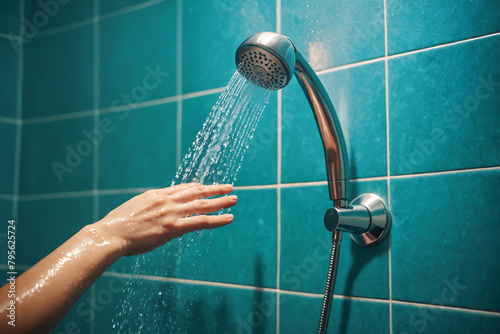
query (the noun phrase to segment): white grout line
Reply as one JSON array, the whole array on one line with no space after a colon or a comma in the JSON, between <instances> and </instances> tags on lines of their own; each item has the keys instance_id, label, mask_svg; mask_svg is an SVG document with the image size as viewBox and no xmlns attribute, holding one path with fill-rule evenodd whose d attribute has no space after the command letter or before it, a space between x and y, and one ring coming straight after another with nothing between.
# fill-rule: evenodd
<instances>
[{"instance_id":1,"label":"white grout line","mask_svg":"<svg viewBox=\"0 0 500 334\"><path fill-rule=\"evenodd\" d=\"M0 199L5 200L10 200L15 201L17 197L16 195L10 194L0 194Z\"/></svg>"},{"instance_id":2,"label":"white grout line","mask_svg":"<svg viewBox=\"0 0 500 334\"><path fill-rule=\"evenodd\" d=\"M282 90L278 90L277 93L277 184L278 186L276 190L277 198L277 251L276 286L277 290L276 299L276 334L280 334L280 278L281 274L280 270L281 258L281 187L280 189L281 181L281 171L282 133L281 125L282 121ZM281 34L281 0L276 0L276 32Z\"/></svg>"},{"instance_id":3,"label":"white grout line","mask_svg":"<svg viewBox=\"0 0 500 334\"><path fill-rule=\"evenodd\" d=\"M69 32L69 31L88 26L92 25L94 22L94 18L90 18L84 20L66 25L61 26L52 28L39 32L36 37L41 38L61 33Z\"/></svg>"},{"instance_id":4,"label":"white grout line","mask_svg":"<svg viewBox=\"0 0 500 334\"><path fill-rule=\"evenodd\" d=\"M54 193L32 194L24 195L20 195L19 198L20 201L43 200L53 199L68 198L86 197L95 195L93 190L88 190L86 191L63 192Z\"/></svg>"},{"instance_id":5,"label":"white grout line","mask_svg":"<svg viewBox=\"0 0 500 334\"><path fill-rule=\"evenodd\" d=\"M446 47L478 40L495 36L500 35L500 33L493 33L487 35L466 39L454 42L447 43L411 51L401 53L392 55L387 55L387 45L386 48L385 56L372 59L330 68L317 71L318 75L334 72L342 70L361 66L369 64L403 57L424 52ZM383 23L386 25L386 22ZM387 44L387 41L384 42Z\"/></svg>"},{"instance_id":6,"label":"white grout line","mask_svg":"<svg viewBox=\"0 0 500 334\"><path fill-rule=\"evenodd\" d=\"M287 290L281 290L273 288L257 287L256 286L217 282L168 277L147 275L135 275L134 278L161 282L216 287L267 292L272 293L278 293L288 295L300 296L319 299L323 298L323 294L320 294ZM333 298L343 300L349 300L367 302L388 304L392 303L396 304L413 306L422 308L422 307L456 311L497 316L500 316L500 312L461 308L457 307L428 304L393 300L392 301L383 299L360 297L339 295L335 294ZM129 274L107 271L101 275L107 277L128 278L132 278L133 274Z\"/></svg>"},{"instance_id":7,"label":"white grout line","mask_svg":"<svg viewBox=\"0 0 500 334\"><path fill-rule=\"evenodd\" d=\"M166 1L164 0L156 0L144 2L140 4L127 7L108 13L103 15L99 15L99 13L94 13L94 18L87 19L77 22L44 30L37 34L37 37L44 37L65 32L83 27L94 24L97 21L98 22L131 12L140 10L157 4Z\"/></svg>"},{"instance_id":8,"label":"white grout line","mask_svg":"<svg viewBox=\"0 0 500 334\"><path fill-rule=\"evenodd\" d=\"M459 169L446 171L434 172L428 172L412 174L398 175L388 177L392 180L393 179L407 179L421 177L435 176L439 175L458 174L470 172L481 172L493 170L500 170L500 166L494 166L492 167L481 167L465 169Z\"/></svg>"},{"instance_id":9,"label":"white grout line","mask_svg":"<svg viewBox=\"0 0 500 334\"><path fill-rule=\"evenodd\" d=\"M176 90L177 96L182 96L182 53L183 55L182 48L182 0L177 0L177 14L176 12L177 19L177 23L176 27L177 31L176 44L176 70L177 74L176 81ZM181 163L182 145L182 99L177 102L177 108L176 149L176 163L177 167Z\"/></svg>"},{"instance_id":10,"label":"white grout line","mask_svg":"<svg viewBox=\"0 0 500 334\"><path fill-rule=\"evenodd\" d=\"M220 87L216 88L206 90L190 93L184 94L180 96L183 100L199 97L212 94L221 93L224 91L225 87Z\"/></svg>"},{"instance_id":11,"label":"white grout line","mask_svg":"<svg viewBox=\"0 0 500 334\"><path fill-rule=\"evenodd\" d=\"M21 125L21 119L6 117L0 116L0 121L1 123L5 123L17 125Z\"/></svg>"},{"instance_id":12,"label":"white grout line","mask_svg":"<svg viewBox=\"0 0 500 334\"><path fill-rule=\"evenodd\" d=\"M12 40L16 41L20 43L24 43L25 41L23 37L21 36L16 35L12 34L8 33L10 34L1 33L0 31L0 38L9 39L7 40ZM22 26L21 29L23 29Z\"/></svg>"},{"instance_id":13,"label":"white grout line","mask_svg":"<svg viewBox=\"0 0 500 334\"><path fill-rule=\"evenodd\" d=\"M94 110L93 113L94 121L93 126L95 132L99 127L99 115L100 93L100 25L98 18L100 7L99 0L94 0L94 14L93 37L93 106ZM94 145L93 157L94 161L93 166L93 183L92 188L94 191L94 204L95 204L97 195L99 175L99 145ZM97 210L99 209L94 206L94 221L98 215Z\"/></svg>"},{"instance_id":14,"label":"white grout line","mask_svg":"<svg viewBox=\"0 0 500 334\"><path fill-rule=\"evenodd\" d=\"M59 114L55 115L38 117L26 118L23 120L23 124L32 124L58 121L65 120L82 117L93 116L95 112L95 110L85 110L87 111L72 112L64 114Z\"/></svg>"},{"instance_id":15,"label":"white grout line","mask_svg":"<svg viewBox=\"0 0 500 334\"><path fill-rule=\"evenodd\" d=\"M378 57L380 58L376 58L368 60L358 62L339 66L337 67L330 68L317 71L315 72L319 75L338 71L351 68L358 67L369 64L384 61L385 57Z\"/></svg>"},{"instance_id":16,"label":"white grout line","mask_svg":"<svg viewBox=\"0 0 500 334\"><path fill-rule=\"evenodd\" d=\"M88 190L84 191L47 193L20 195L18 200L35 200L46 199L69 198L91 196L94 194L92 190ZM327 181L318 181L316 182L287 183L268 185L242 186L235 186L233 190L256 190L284 188L294 188L316 186L322 186L327 185ZM409 175L395 176L391 176L390 179L410 179L416 177L420 177L451 174L459 174L467 172L480 172L494 170L500 170L500 166L496 167L492 167L469 169L450 171ZM139 188L107 189L101 189L96 192L99 195L130 194L141 193L145 191L159 188L151 187L143 187ZM351 180L351 182L358 182L379 181L386 180L388 177L378 177L374 178L360 179Z\"/></svg>"},{"instance_id":17,"label":"white grout line","mask_svg":"<svg viewBox=\"0 0 500 334\"><path fill-rule=\"evenodd\" d=\"M496 36L500 36L500 32L495 32L497 33L493 33L476 37L465 39L458 41L446 43L434 46L424 48L417 50L410 51L392 55L388 55L387 59L393 59L415 54L442 48L456 45L473 41L487 38Z\"/></svg>"},{"instance_id":18,"label":"white grout line","mask_svg":"<svg viewBox=\"0 0 500 334\"><path fill-rule=\"evenodd\" d=\"M283 183L278 186L281 188L288 188L299 187L318 186L328 185L327 181L314 181L316 182L311 182L293 183Z\"/></svg>"},{"instance_id":19,"label":"white grout line","mask_svg":"<svg viewBox=\"0 0 500 334\"><path fill-rule=\"evenodd\" d=\"M282 161L281 159L282 145L282 94L281 90L278 90L277 97L277 156L277 183L280 187L281 183L281 173ZM276 285L279 292L280 286L280 279L281 273L280 269L281 261L281 189L282 188L278 187L277 192L277 270ZM277 317L276 321L277 325L277 333L279 334L280 330L280 294L278 291L277 295L276 312Z\"/></svg>"},{"instance_id":20,"label":"white grout line","mask_svg":"<svg viewBox=\"0 0 500 334\"><path fill-rule=\"evenodd\" d=\"M217 88L196 92L168 97L136 103L134 106L124 105L99 109L101 115L109 113L120 112L127 110L133 110L151 106L155 106L175 102L189 99L223 92L224 87L220 88ZM83 111L48 116L27 118L23 120L23 124L32 124L57 121L89 116L93 116L95 111L96 110L87 110ZM14 122L11 118L4 118L5 122ZM0 121L4 120L0 118Z\"/></svg>"},{"instance_id":21,"label":"white grout line","mask_svg":"<svg viewBox=\"0 0 500 334\"><path fill-rule=\"evenodd\" d=\"M491 316L500 316L500 312L490 311L475 309L470 309L451 306L445 306L432 304L420 303L402 301L396 300L392 300L391 303L394 304L412 306L422 308L428 308L445 310L450 311L455 311L468 313L488 315Z\"/></svg>"},{"instance_id":22,"label":"white grout line","mask_svg":"<svg viewBox=\"0 0 500 334\"><path fill-rule=\"evenodd\" d=\"M99 20L100 0L94 0L93 34L93 109L94 107L93 115L94 119L93 126L96 131L99 127L99 121L100 117L99 113L100 97L100 24ZM92 186L93 204L93 221L96 222L99 217L99 199L98 195L99 173L99 145L94 145L93 160L93 182ZM91 298L90 302L91 310L90 334L94 334L96 327L96 313L95 309L96 289L95 283L91 287L89 292Z\"/></svg>"},{"instance_id":23,"label":"white grout line","mask_svg":"<svg viewBox=\"0 0 500 334\"><path fill-rule=\"evenodd\" d=\"M386 150L387 184L387 190L389 213L391 207L390 184L390 144L389 111L389 82L388 75L389 77L388 64L388 36L387 13L387 1L384 0L384 52L385 82L386 124ZM389 233L388 242L388 271L389 305L389 333L393 334L393 325L392 302L392 281L391 248L391 236Z\"/></svg>"},{"instance_id":24,"label":"white grout line","mask_svg":"<svg viewBox=\"0 0 500 334\"><path fill-rule=\"evenodd\" d=\"M22 42L19 46L18 71L17 94L17 106L16 117L19 121L17 127L16 136L14 170L14 174L13 191L14 197L12 209L14 218L18 218L19 204L20 182L21 157L22 139L22 134L23 124L22 120L23 110L23 89L24 67L24 45ZM25 31L24 24L25 0L21 0L19 4L20 5L21 35L24 35Z\"/></svg>"},{"instance_id":25,"label":"white grout line","mask_svg":"<svg viewBox=\"0 0 500 334\"><path fill-rule=\"evenodd\" d=\"M102 15L98 16L100 21L115 17L121 15L140 10L149 7L153 6L160 3L164 2L166 0L151 0L153 1L148 1L135 5L130 6Z\"/></svg>"}]
</instances>

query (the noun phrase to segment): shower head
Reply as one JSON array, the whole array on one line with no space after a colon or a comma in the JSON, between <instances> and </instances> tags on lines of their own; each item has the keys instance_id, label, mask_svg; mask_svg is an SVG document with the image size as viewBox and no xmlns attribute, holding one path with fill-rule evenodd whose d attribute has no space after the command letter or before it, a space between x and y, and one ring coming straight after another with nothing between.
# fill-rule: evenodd
<instances>
[{"instance_id":1,"label":"shower head","mask_svg":"<svg viewBox=\"0 0 500 334\"><path fill-rule=\"evenodd\" d=\"M346 145L338 117L327 92L313 69L288 37L272 32L260 32L249 37L240 45L236 51L235 59L238 70L246 79L268 90L278 90L286 86L290 82L293 72L308 100L314 115L323 142L330 196L337 207L344 207L346 203L346 186L349 179L349 170Z\"/></svg>"},{"instance_id":2,"label":"shower head","mask_svg":"<svg viewBox=\"0 0 500 334\"><path fill-rule=\"evenodd\" d=\"M236 51L235 59L239 71L245 78L259 86L269 90L278 90L286 86L290 82L295 65L296 58L295 55L295 47L289 38L279 34L271 32L262 32L253 35L247 39L240 45Z\"/></svg>"}]
</instances>

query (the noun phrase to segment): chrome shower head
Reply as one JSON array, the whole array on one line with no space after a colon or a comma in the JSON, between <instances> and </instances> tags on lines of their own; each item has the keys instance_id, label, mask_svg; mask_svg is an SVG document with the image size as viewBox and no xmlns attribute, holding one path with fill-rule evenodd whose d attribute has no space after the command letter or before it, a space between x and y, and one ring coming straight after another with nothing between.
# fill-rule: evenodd
<instances>
[{"instance_id":1,"label":"chrome shower head","mask_svg":"<svg viewBox=\"0 0 500 334\"><path fill-rule=\"evenodd\" d=\"M279 34L271 32L262 32L253 35L247 39L240 45L236 51L235 59L240 73L248 80L268 90L278 90L286 86L291 79L295 66L296 59L295 54L295 47L289 38Z\"/></svg>"},{"instance_id":2,"label":"chrome shower head","mask_svg":"<svg viewBox=\"0 0 500 334\"><path fill-rule=\"evenodd\" d=\"M269 90L278 90L286 86L290 81L293 73L294 73L308 100L316 120L324 148L330 195L336 206L343 207L347 205L346 187L349 180L349 168L346 147L339 120L332 103L326 90L314 71L303 56L288 37L272 32L260 32L249 37L238 47L235 57L238 70L245 78L257 85Z\"/></svg>"}]
</instances>

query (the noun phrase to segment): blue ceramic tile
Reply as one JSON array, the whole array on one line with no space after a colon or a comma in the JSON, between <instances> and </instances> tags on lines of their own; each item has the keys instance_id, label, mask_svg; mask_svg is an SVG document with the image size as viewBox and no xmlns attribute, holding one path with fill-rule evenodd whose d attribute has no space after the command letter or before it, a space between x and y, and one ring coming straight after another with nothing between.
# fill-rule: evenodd
<instances>
[{"instance_id":1,"label":"blue ceramic tile","mask_svg":"<svg viewBox=\"0 0 500 334\"><path fill-rule=\"evenodd\" d=\"M109 113L100 115L100 123L109 125L104 128L109 128L108 133L103 135L99 151L99 188L163 187L170 185L175 173L176 163L175 159L176 145L176 103L160 105L116 113Z\"/></svg>"},{"instance_id":2,"label":"blue ceramic tile","mask_svg":"<svg viewBox=\"0 0 500 334\"><path fill-rule=\"evenodd\" d=\"M96 333L108 333L113 331L113 327L127 333L136 333L141 329L146 332L191 333L209 334L214 333L274 333L276 328L276 295L272 293L255 290L231 289L221 287L186 284L176 284L167 282L144 280L135 281L132 290L118 289L124 285L117 277L101 277L96 284L96 300L100 294L109 298L101 300L101 311L96 311ZM125 316L116 316L123 306L126 295L131 296L131 311L126 312Z\"/></svg>"},{"instance_id":3,"label":"blue ceramic tile","mask_svg":"<svg viewBox=\"0 0 500 334\"><path fill-rule=\"evenodd\" d=\"M500 31L500 5L497 1L474 0L442 1L402 0L387 0L388 52L392 54L408 51L483 35Z\"/></svg>"},{"instance_id":4,"label":"blue ceramic tile","mask_svg":"<svg viewBox=\"0 0 500 334\"><path fill-rule=\"evenodd\" d=\"M21 1L17 0L5 0L0 3L0 32L7 34L20 35L20 30L21 22L20 5Z\"/></svg>"},{"instance_id":5,"label":"blue ceramic tile","mask_svg":"<svg viewBox=\"0 0 500 334\"><path fill-rule=\"evenodd\" d=\"M92 57L93 53L92 40L93 33L91 25L82 28L70 30L65 32L34 39L25 44L24 53L23 106L23 114L25 118L67 113L92 109L93 103L93 70Z\"/></svg>"},{"instance_id":6,"label":"blue ceramic tile","mask_svg":"<svg viewBox=\"0 0 500 334\"><path fill-rule=\"evenodd\" d=\"M0 199L0 207L1 219L6 220L14 218L13 211L13 204L12 200L2 199Z\"/></svg>"},{"instance_id":7,"label":"blue ceramic tile","mask_svg":"<svg viewBox=\"0 0 500 334\"><path fill-rule=\"evenodd\" d=\"M246 185L275 184L277 177L277 118L276 95L272 94L259 122L256 130L242 161L241 168L236 177L235 185ZM182 157L186 154L196 138L196 134L201 130L206 119L210 112L212 107L217 101L219 94L213 94L183 101L182 134Z\"/></svg>"},{"instance_id":8,"label":"blue ceramic tile","mask_svg":"<svg viewBox=\"0 0 500 334\"><path fill-rule=\"evenodd\" d=\"M22 138L20 182L20 193L25 194L88 190L92 188L93 170L93 162L94 140L88 139L93 129L93 117L78 118L45 123L23 125Z\"/></svg>"},{"instance_id":9,"label":"blue ceramic tile","mask_svg":"<svg viewBox=\"0 0 500 334\"><path fill-rule=\"evenodd\" d=\"M500 275L500 269L495 256L485 256L485 254L499 254L498 234L495 230L500 212L497 202L497 190L493 185L500 185L500 171L480 171L470 173L446 174L441 175L391 180L391 200L394 222L391 241L392 279L392 299L424 303L433 303L469 308L500 311L500 289L497 279Z\"/></svg>"},{"instance_id":10,"label":"blue ceramic tile","mask_svg":"<svg viewBox=\"0 0 500 334\"><path fill-rule=\"evenodd\" d=\"M500 114L497 109L500 104L500 67L497 62L500 55L500 36L487 38L389 60L389 76L391 175L493 166L500 164Z\"/></svg>"},{"instance_id":11,"label":"blue ceramic tile","mask_svg":"<svg viewBox=\"0 0 500 334\"><path fill-rule=\"evenodd\" d=\"M94 1L68 1L26 0L25 7L25 26L26 31L25 36L36 35L38 32L53 28L82 22L83 21L92 19L94 11Z\"/></svg>"},{"instance_id":12,"label":"blue ceramic tile","mask_svg":"<svg viewBox=\"0 0 500 334\"><path fill-rule=\"evenodd\" d=\"M186 235L180 239L172 240L163 247L147 255L145 264L139 272L150 275L185 278L266 287L276 287L277 226L276 221L276 190L272 189L265 190L256 190L234 191L239 199L237 205L230 210L234 215L234 221L230 225L207 231L201 231L199 235L195 232ZM164 259L171 259L167 263Z\"/></svg>"},{"instance_id":13,"label":"blue ceramic tile","mask_svg":"<svg viewBox=\"0 0 500 334\"><path fill-rule=\"evenodd\" d=\"M18 78L18 55L16 53L11 41L4 39L0 39L0 54L2 54L2 60L0 63L0 73L2 73L0 80L0 116L4 117L17 118Z\"/></svg>"},{"instance_id":14,"label":"blue ceramic tile","mask_svg":"<svg viewBox=\"0 0 500 334\"><path fill-rule=\"evenodd\" d=\"M182 34L183 42L182 48L183 58L182 64L183 78L183 85L182 92L187 93L225 86L236 69L234 57L237 47L247 38L253 34L262 31L273 31L275 27L275 2L260 0L245 1L239 0L230 2L221 0L211 1L195 0L183 2L183 30Z\"/></svg>"},{"instance_id":15,"label":"blue ceramic tile","mask_svg":"<svg viewBox=\"0 0 500 334\"><path fill-rule=\"evenodd\" d=\"M101 15L104 14L118 10L127 8L128 9L136 5L140 5L148 2L150 0L107 0L105 1L101 1L99 5L99 8Z\"/></svg>"},{"instance_id":16,"label":"blue ceramic tile","mask_svg":"<svg viewBox=\"0 0 500 334\"><path fill-rule=\"evenodd\" d=\"M280 289L316 293L324 293L326 278L331 247L331 233L326 230L323 219L325 211L332 206L328 193L327 186L317 186L313 187L287 188L281 189L281 236ZM340 253L339 269L335 291L336 294L361 297L380 298L388 299L389 295L388 274L388 241L386 240L375 247L365 248L358 245L351 241L346 233L343 238ZM352 184L349 198L353 198L363 193L375 193L386 199L386 181L358 182ZM374 284L378 289L373 289Z\"/></svg>"},{"instance_id":17,"label":"blue ceramic tile","mask_svg":"<svg viewBox=\"0 0 500 334\"><path fill-rule=\"evenodd\" d=\"M16 142L16 134L18 126L13 124L0 122L0 143L2 143L2 158L0 166L0 194L13 194L14 190L13 186L14 182L14 166L15 162Z\"/></svg>"},{"instance_id":18,"label":"blue ceramic tile","mask_svg":"<svg viewBox=\"0 0 500 334\"><path fill-rule=\"evenodd\" d=\"M500 316L451 310L447 310L435 308L421 307L406 305L392 304L393 332L402 334L439 333L448 333L465 334L474 333L495 334L500 331Z\"/></svg>"},{"instance_id":19,"label":"blue ceramic tile","mask_svg":"<svg viewBox=\"0 0 500 334\"><path fill-rule=\"evenodd\" d=\"M309 1L293 0L282 1L281 13L282 27L282 33L289 37L315 70L323 69L346 64L384 56L384 11L383 2L375 0L337 1L313 0Z\"/></svg>"},{"instance_id":20,"label":"blue ceramic tile","mask_svg":"<svg viewBox=\"0 0 500 334\"><path fill-rule=\"evenodd\" d=\"M53 330L51 333L57 333L55 334L66 333L91 333L91 324L93 317L91 312L92 308L92 302L90 289L83 294Z\"/></svg>"},{"instance_id":21,"label":"blue ceramic tile","mask_svg":"<svg viewBox=\"0 0 500 334\"><path fill-rule=\"evenodd\" d=\"M321 79L329 93L339 118L346 141L349 155L351 178L360 178L386 175L386 132L384 66L382 62L320 75ZM298 83L294 79L289 86L283 92L282 141L282 182L289 182L318 181L326 179L326 174L323 147L312 111Z\"/></svg>"},{"instance_id":22,"label":"blue ceramic tile","mask_svg":"<svg viewBox=\"0 0 500 334\"><path fill-rule=\"evenodd\" d=\"M82 228L87 225L93 223L92 218L92 208L93 202L92 197L80 197L76 198L67 198L19 201L19 214L17 226L16 243L17 265L33 265L50 253L75 234Z\"/></svg>"},{"instance_id":23,"label":"blue ceramic tile","mask_svg":"<svg viewBox=\"0 0 500 334\"><path fill-rule=\"evenodd\" d=\"M104 108L134 104L138 102L171 96L176 94L176 14L175 1L166 1L149 7L106 19L100 23L100 106Z\"/></svg>"},{"instance_id":24,"label":"blue ceramic tile","mask_svg":"<svg viewBox=\"0 0 500 334\"><path fill-rule=\"evenodd\" d=\"M351 300L345 300L334 299L332 305L327 333L371 333L375 334L390 333L389 328L389 305L384 303L380 303ZM280 332L285 333L315 333L318 329L319 320L322 302L322 298L314 298L292 295L280 294Z\"/></svg>"}]
</instances>

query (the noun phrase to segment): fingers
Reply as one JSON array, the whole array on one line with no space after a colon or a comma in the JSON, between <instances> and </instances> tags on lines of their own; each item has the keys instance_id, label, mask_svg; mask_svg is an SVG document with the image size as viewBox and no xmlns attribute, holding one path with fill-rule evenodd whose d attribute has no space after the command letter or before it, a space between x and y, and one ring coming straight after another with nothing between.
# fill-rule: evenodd
<instances>
[{"instance_id":1,"label":"fingers","mask_svg":"<svg viewBox=\"0 0 500 334\"><path fill-rule=\"evenodd\" d=\"M181 184L165 188L161 189L158 189L158 191L162 194L166 195L170 195L175 193L186 189L190 187L198 186L202 186L201 185L200 183L184 183L186 184Z\"/></svg>"},{"instance_id":2,"label":"fingers","mask_svg":"<svg viewBox=\"0 0 500 334\"><path fill-rule=\"evenodd\" d=\"M209 229L218 227L226 225L232 222L234 218L232 214L225 214L221 215L212 216L204 215L194 216L182 219L178 221L178 225L182 225L182 227L186 230L185 234L186 233L197 230L204 229Z\"/></svg>"},{"instance_id":3,"label":"fingers","mask_svg":"<svg viewBox=\"0 0 500 334\"><path fill-rule=\"evenodd\" d=\"M187 202L202 198L228 194L232 191L232 185L228 184L220 185L202 185L198 184L186 188L171 195L171 198L179 202Z\"/></svg>"},{"instance_id":4,"label":"fingers","mask_svg":"<svg viewBox=\"0 0 500 334\"><path fill-rule=\"evenodd\" d=\"M209 213L215 212L223 209L231 207L235 205L237 201L237 196L233 195L232 196L228 196L211 199L202 199L187 203L181 205L180 210L183 214L190 215Z\"/></svg>"}]
</instances>

